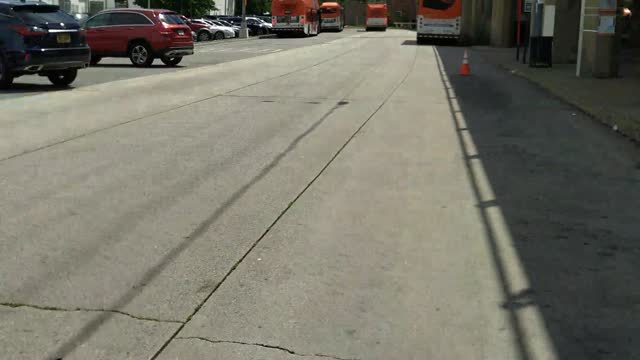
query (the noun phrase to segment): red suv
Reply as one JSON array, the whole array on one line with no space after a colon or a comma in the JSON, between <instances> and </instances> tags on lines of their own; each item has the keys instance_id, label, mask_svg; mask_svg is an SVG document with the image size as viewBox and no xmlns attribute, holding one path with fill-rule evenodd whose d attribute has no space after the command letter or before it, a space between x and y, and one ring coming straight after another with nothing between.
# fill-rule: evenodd
<instances>
[{"instance_id":1,"label":"red suv","mask_svg":"<svg viewBox=\"0 0 640 360\"><path fill-rule=\"evenodd\" d=\"M176 13L168 10L138 9L116 9L103 11L86 21L85 25L87 42L92 51L91 64L95 65L104 57L129 57L134 66L145 67L151 66L155 57L159 57L167 66L174 66L181 62L183 56L194 54L194 48L191 30Z\"/></svg>"}]
</instances>

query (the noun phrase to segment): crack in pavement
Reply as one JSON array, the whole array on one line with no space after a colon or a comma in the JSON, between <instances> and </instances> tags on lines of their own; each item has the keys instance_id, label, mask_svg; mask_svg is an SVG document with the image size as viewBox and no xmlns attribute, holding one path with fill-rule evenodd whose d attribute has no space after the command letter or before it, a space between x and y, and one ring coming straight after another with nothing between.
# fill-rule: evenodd
<instances>
[{"instance_id":1,"label":"crack in pavement","mask_svg":"<svg viewBox=\"0 0 640 360\"><path fill-rule=\"evenodd\" d=\"M49 311L66 312L86 312L109 313L113 313L123 315L137 320L158 322L167 323L184 324L183 321L168 319L160 319L138 316L118 310L104 309L100 309L78 308L69 309L57 307L36 305L32 304L14 303L0 302L0 306L12 308L19 308L24 307L32 309Z\"/></svg>"},{"instance_id":2,"label":"crack in pavement","mask_svg":"<svg viewBox=\"0 0 640 360\"><path fill-rule=\"evenodd\" d=\"M228 340L214 340L203 337L192 336L190 337L176 337L175 340L199 340L207 342L214 344L234 344L261 347L271 349L279 350L287 353L292 355L304 357L319 357L332 359L339 360L360 360L357 358L344 358L332 355L325 354L319 353L300 353L290 349L281 346L258 343L251 343L238 341Z\"/></svg>"}]
</instances>

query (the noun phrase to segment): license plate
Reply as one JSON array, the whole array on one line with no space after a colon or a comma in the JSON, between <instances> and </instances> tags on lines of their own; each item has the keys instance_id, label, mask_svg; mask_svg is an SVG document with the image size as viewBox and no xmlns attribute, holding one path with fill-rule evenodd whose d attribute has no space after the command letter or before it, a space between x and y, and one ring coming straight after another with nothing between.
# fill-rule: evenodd
<instances>
[{"instance_id":1,"label":"license plate","mask_svg":"<svg viewBox=\"0 0 640 360\"><path fill-rule=\"evenodd\" d=\"M57 42L61 44L71 43L71 37L69 33L59 33L61 34L57 34Z\"/></svg>"},{"instance_id":2,"label":"license plate","mask_svg":"<svg viewBox=\"0 0 640 360\"><path fill-rule=\"evenodd\" d=\"M180 36L184 35L184 30L178 30L177 34L178 32L178 36L179 34Z\"/></svg>"}]
</instances>

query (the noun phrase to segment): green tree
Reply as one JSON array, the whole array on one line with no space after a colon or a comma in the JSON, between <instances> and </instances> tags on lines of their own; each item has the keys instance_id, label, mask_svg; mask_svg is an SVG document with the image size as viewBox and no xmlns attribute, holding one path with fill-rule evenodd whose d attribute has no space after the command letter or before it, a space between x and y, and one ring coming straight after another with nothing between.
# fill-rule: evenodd
<instances>
[{"instance_id":1,"label":"green tree","mask_svg":"<svg viewBox=\"0 0 640 360\"><path fill-rule=\"evenodd\" d=\"M246 10L246 14L257 15L262 15L266 13L271 13L271 0L247 0ZM241 15L242 11L242 0L235 0L235 7L236 15Z\"/></svg>"},{"instance_id":2,"label":"green tree","mask_svg":"<svg viewBox=\"0 0 640 360\"><path fill-rule=\"evenodd\" d=\"M200 17L209 14L210 11L214 10L218 10L215 5L215 0L135 0L135 4L142 7L147 8L150 2L151 8L172 10L188 17Z\"/></svg>"}]
</instances>

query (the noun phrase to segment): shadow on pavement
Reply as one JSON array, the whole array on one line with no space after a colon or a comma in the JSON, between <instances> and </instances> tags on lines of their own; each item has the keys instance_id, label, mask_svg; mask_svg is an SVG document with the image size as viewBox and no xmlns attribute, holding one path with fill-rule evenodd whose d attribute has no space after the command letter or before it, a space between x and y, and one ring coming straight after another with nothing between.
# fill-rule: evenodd
<instances>
[{"instance_id":1,"label":"shadow on pavement","mask_svg":"<svg viewBox=\"0 0 640 360\"><path fill-rule=\"evenodd\" d=\"M637 165L640 155L637 147L612 133L578 110L551 96L544 90L472 56L472 77L457 76L462 57L462 48L438 47L433 50L441 57L444 68L443 82L450 90L450 105L461 147L464 152L471 185L476 194L480 214L485 223L487 241L504 294L503 310L508 311L521 359L532 359L532 342L522 330L524 325L520 313L526 308L535 307L543 318L544 326L558 359L640 359L640 170ZM516 289L510 281L509 266L496 241L496 226L492 224L488 211L501 211L510 237L510 241L529 283L529 289ZM479 175L473 169L479 167L484 171L495 198L483 199ZM475 146L468 146L469 138Z\"/></svg>"},{"instance_id":2,"label":"shadow on pavement","mask_svg":"<svg viewBox=\"0 0 640 360\"><path fill-rule=\"evenodd\" d=\"M279 153L252 178L233 193L205 219L194 228L191 233L184 237L160 259L142 275L137 284L121 296L107 308L113 311L104 311L85 324L73 337L57 344L57 348L51 352L54 359L63 359L90 338L108 321L119 311L123 309L141 292L145 285L152 281L177 258L198 239L205 234L214 223L235 203L256 184L276 168L285 157L297 148L299 143L312 133L335 111L346 103L340 101L333 107L290 142L288 146ZM220 280L205 298L201 300L200 304L204 304L225 281L228 277L267 233L279 218L283 216L292 203L288 204L272 222L265 232L257 239L253 243ZM165 342L152 358L154 359L164 348L169 342ZM187 323L183 323L176 331L174 335L178 333ZM175 184L181 187L186 186L184 184ZM303 193L298 192L296 199ZM198 306L191 315L198 311ZM200 179L188 180L198 182Z\"/></svg>"},{"instance_id":3,"label":"shadow on pavement","mask_svg":"<svg viewBox=\"0 0 640 360\"><path fill-rule=\"evenodd\" d=\"M51 84L41 84L25 83L15 82L12 86L6 89L0 90L0 94L23 94L45 92L49 92L70 90L75 88L71 86L67 87L58 87Z\"/></svg>"},{"instance_id":4,"label":"shadow on pavement","mask_svg":"<svg viewBox=\"0 0 640 360\"><path fill-rule=\"evenodd\" d=\"M440 39L435 38L433 39L425 39L423 43L418 44L417 40L405 40L401 45L408 46L465 46L454 39L448 39L444 38Z\"/></svg>"},{"instance_id":5,"label":"shadow on pavement","mask_svg":"<svg viewBox=\"0 0 640 360\"><path fill-rule=\"evenodd\" d=\"M171 67L160 63L159 64L155 64L149 67L145 67L139 68L131 64L114 64L104 63L100 63L95 65L91 65L90 68L121 68L142 69L148 69L169 68L183 68L184 66L179 65Z\"/></svg>"}]
</instances>

